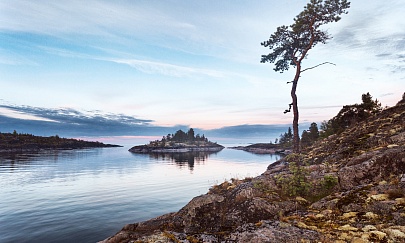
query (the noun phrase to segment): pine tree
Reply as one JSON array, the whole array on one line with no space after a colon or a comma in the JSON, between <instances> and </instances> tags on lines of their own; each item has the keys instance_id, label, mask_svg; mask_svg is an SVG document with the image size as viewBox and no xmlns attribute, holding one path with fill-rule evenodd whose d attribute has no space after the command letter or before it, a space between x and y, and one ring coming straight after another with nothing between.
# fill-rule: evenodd
<instances>
[{"instance_id":1,"label":"pine tree","mask_svg":"<svg viewBox=\"0 0 405 243\"><path fill-rule=\"evenodd\" d=\"M290 83L292 84L291 93L292 102L284 113L290 112L293 107L293 122L294 140L293 144L294 152L299 152L300 148L299 143L299 136L298 125L299 117L297 97L296 92L298 81L304 71L329 63L325 62L309 68L302 69L302 62L308 55L309 50L313 48L320 43L324 44L331 38L326 30L321 30L321 26L332 22L336 22L341 19L340 15L347 13L346 9L350 8L350 3L346 0L311 0L304 8L304 10L294 18L294 23L288 27L284 25L277 28L276 32L273 33L268 40L261 43L264 47L268 47L271 51L268 55L262 55L261 62L275 63L274 71L281 73L288 70L291 66L295 68L295 74L294 78Z\"/></svg>"}]
</instances>

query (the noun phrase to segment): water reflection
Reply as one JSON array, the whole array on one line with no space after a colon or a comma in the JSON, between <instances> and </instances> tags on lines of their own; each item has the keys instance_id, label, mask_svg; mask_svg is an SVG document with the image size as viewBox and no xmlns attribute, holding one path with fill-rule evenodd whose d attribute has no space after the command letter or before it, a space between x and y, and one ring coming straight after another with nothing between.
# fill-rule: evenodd
<instances>
[{"instance_id":1,"label":"water reflection","mask_svg":"<svg viewBox=\"0 0 405 243\"><path fill-rule=\"evenodd\" d=\"M0 152L0 160L1 164L8 163L24 163L36 161L40 160L57 161L63 159L69 158L74 159L81 159L86 157L90 154L92 156L101 154L103 149L93 148L92 149L68 150L47 150L24 152Z\"/></svg>"},{"instance_id":2,"label":"water reflection","mask_svg":"<svg viewBox=\"0 0 405 243\"><path fill-rule=\"evenodd\" d=\"M168 153L149 153L149 158L166 161L173 162L180 167L188 166L189 170L193 171L194 169L195 164L204 164L204 163L208 158L210 156L219 153L217 152L203 151L205 152L196 152Z\"/></svg>"},{"instance_id":3,"label":"water reflection","mask_svg":"<svg viewBox=\"0 0 405 243\"><path fill-rule=\"evenodd\" d=\"M176 212L194 197L206 193L211 186L231 178L241 178L260 175L277 157L255 155L242 151L227 149L217 152L135 154L128 152L128 148L101 148L99 149L47 151L36 153L16 153L0 155L0 242L37 242L96 242L114 234L126 224L142 221L170 212Z\"/></svg>"}]
</instances>

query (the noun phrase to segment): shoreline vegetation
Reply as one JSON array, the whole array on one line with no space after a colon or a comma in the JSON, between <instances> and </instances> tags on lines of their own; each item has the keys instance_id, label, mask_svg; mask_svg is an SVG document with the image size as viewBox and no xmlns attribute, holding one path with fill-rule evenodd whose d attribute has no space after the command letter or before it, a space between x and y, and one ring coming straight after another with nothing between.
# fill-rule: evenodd
<instances>
[{"instance_id":1,"label":"shoreline vegetation","mask_svg":"<svg viewBox=\"0 0 405 243\"><path fill-rule=\"evenodd\" d=\"M135 153L176 153L199 152L219 152L225 147L214 142L210 142L204 135L200 136L199 134L195 135L193 127L186 132L179 130L174 134L169 134L165 136L160 140L150 141L150 143L145 145L141 145L135 146L129 149L130 152Z\"/></svg>"},{"instance_id":2,"label":"shoreline vegetation","mask_svg":"<svg viewBox=\"0 0 405 243\"><path fill-rule=\"evenodd\" d=\"M123 147L119 145L106 144L99 142L86 141L77 139L69 138L62 138L57 135L48 137L37 136L30 134L17 133L14 129L14 133L0 133L0 153L25 152L30 152L44 150L68 150L75 149L96 148Z\"/></svg>"},{"instance_id":3,"label":"shoreline vegetation","mask_svg":"<svg viewBox=\"0 0 405 243\"><path fill-rule=\"evenodd\" d=\"M282 156L290 155L293 151L293 134L291 128L292 127L289 127L287 132L283 133L285 134L280 134L280 137L275 139L274 144L271 140L269 143L257 143L246 146L242 146L230 147L232 149L240 150L256 154L278 154ZM319 136L320 135L316 136L312 139L309 140L313 141L316 140ZM319 133L317 127L315 131L310 132L312 133ZM315 127L317 123L312 123L315 124Z\"/></svg>"},{"instance_id":4,"label":"shoreline vegetation","mask_svg":"<svg viewBox=\"0 0 405 243\"><path fill-rule=\"evenodd\" d=\"M287 155L291 153L292 149L287 147L287 148L280 145L281 144L265 143L255 143L257 144L253 144L246 146L242 146L230 147L231 149L240 150L256 154L272 154Z\"/></svg>"}]
</instances>

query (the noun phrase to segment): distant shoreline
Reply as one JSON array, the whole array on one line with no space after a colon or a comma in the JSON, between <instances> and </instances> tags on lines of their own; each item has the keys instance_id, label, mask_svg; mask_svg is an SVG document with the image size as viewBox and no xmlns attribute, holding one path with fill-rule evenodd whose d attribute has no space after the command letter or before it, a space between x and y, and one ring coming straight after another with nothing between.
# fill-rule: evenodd
<instances>
[{"instance_id":1,"label":"distant shoreline","mask_svg":"<svg viewBox=\"0 0 405 243\"><path fill-rule=\"evenodd\" d=\"M122 147L121 145L105 144L100 142L96 142L80 140L68 138L61 138L58 136L45 137L32 135L33 134L19 134L15 131L14 133L0 133L0 153L32 152L44 151L49 150L69 150L78 149L99 148L118 147Z\"/></svg>"},{"instance_id":2,"label":"distant shoreline","mask_svg":"<svg viewBox=\"0 0 405 243\"><path fill-rule=\"evenodd\" d=\"M279 145L280 144L262 143L256 143L258 144L253 144L246 146L242 146L228 147L231 149L240 150L256 154L274 154L287 155L291 153L293 151L289 148L284 148Z\"/></svg>"}]
</instances>

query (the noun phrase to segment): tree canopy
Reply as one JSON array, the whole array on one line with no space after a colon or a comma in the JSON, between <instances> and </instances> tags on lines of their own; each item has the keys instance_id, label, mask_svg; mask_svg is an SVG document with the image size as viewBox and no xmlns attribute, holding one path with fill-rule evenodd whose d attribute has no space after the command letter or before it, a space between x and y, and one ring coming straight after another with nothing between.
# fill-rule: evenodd
<instances>
[{"instance_id":1,"label":"tree canopy","mask_svg":"<svg viewBox=\"0 0 405 243\"><path fill-rule=\"evenodd\" d=\"M199 134L195 134L194 128L190 128L187 132L185 132L181 130L176 131L175 134L168 134L167 136L163 136L163 138L159 141L160 140L152 141L150 143L151 145L164 146L167 144L182 143L187 143L192 144L196 143L199 144L212 143L206 138L204 134L202 136Z\"/></svg>"},{"instance_id":2,"label":"tree canopy","mask_svg":"<svg viewBox=\"0 0 405 243\"><path fill-rule=\"evenodd\" d=\"M293 136L292 132L291 127L289 127L287 132L284 132L286 133L280 135L280 137L278 141L278 145L279 144L283 147L288 148L286 147L291 147L292 145L293 140Z\"/></svg>"},{"instance_id":3,"label":"tree canopy","mask_svg":"<svg viewBox=\"0 0 405 243\"><path fill-rule=\"evenodd\" d=\"M326 137L333 134L341 132L347 128L358 123L358 122L363 121L370 117L370 116L379 112L382 110L381 104L376 98L374 101L372 97L369 92L365 94L362 94L362 103L360 104L346 105L341 109L337 115L328 121L324 121L321 126L322 132L322 136Z\"/></svg>"},{"instance_id":4,"label":"tree canopy","mask_svg":"<svg viewBox=\"0 0 405 243\"><path fill-rule=\"evenodd\" d=\"M268 40L261 43L264 47L268 47L272 52L266 55L262 55L261 63L265 63L266 62L275 63L274 70L282 72L288 70L290 66L296 67L306 56L308 51L319 43L325 44L327 40L331 38L327 31L319 29L321 26L331 22L336 22L341 19L340 15L347 13L346 9L350 7L350 3L346 0L312 0L304 8L304 10L294 18L294 23L289 26L283 25L277 28L276 32L273 33Z\"/></svg>"},{"instance_id":5,"label":"tree canopy","mask_svg":"<svg viewBox=\"0 0 405 243\"><path fill-rule=\"evenodd\" d=\"M310 146L318 139L320 134L318 128L317 123L313 122L310 126L308 130L304 130L302 133L301 140L301 147L304 148Z\"/></svg>"}]
</instances>

